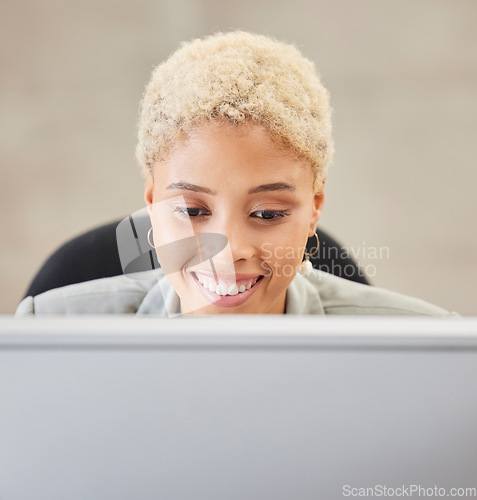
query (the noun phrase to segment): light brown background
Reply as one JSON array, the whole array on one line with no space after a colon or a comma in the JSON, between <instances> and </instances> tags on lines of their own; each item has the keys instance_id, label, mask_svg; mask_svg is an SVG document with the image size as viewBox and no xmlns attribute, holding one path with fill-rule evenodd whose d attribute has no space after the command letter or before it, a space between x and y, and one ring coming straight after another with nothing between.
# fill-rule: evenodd
<instances>
[{"instance_id":1,"label":"light brown background","mask_svg":"<svg viewBox=\"0 0 477 500\"><path fill-rule=\"evenodd\" d=\"M174 50L181 41L216 31L239 28L272 35L295 44L314 61L333 99L336 154L327 183L327 201L321 225L356 253L361 264L375 266L374 284L419 297L465 315L477 315L477 238L474 221L476 212L477 52L477 3L473 0L411 0L267 1L184 0L152 1L82 0L26 1L3 0L0 9L1 70L0 89L0 157L1 165L0 206L1 213L0 312L12 313L38 267L59 244L83 231L118 218L142 207L142 182L134 161L135 133L139 99L153 67ZM373 259L373 248L389 248L389 258Z\"/></svg>"}]
</instances>

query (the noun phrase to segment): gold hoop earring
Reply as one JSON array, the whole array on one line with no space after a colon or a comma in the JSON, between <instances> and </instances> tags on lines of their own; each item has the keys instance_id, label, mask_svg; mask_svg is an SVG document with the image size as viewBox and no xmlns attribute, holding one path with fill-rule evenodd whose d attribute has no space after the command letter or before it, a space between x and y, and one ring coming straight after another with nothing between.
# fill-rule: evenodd
<instances>
[{"instance_id":1,"label":"gold hoop earring","mask_svg":"<svg viewBox=\"0 0 477 500\"><path fill-rule=\"evenodd\" d=\"M150 238L151 232L153 228L151 227L148 231L147 236L147 240L150 246L155 249L156 247L151 243Z\"/></svg>"},{"instance_id":2,"label":"gold hoop earring","mask_svg":"<svg viewBox=\"0 0 477 500\"><path fill-rule=\"evenodd\" d=\"M299 272L305 276L308 277L311 273L313 269L313 266L309 259L309 258L317 253L319 248L319 239L315 230L314 236L316 237L317 242L316 249L314 252L310 253L304 252L304 256L305 258L301 264L300 263L300 267Z\"/></svg>"},{"instance_id":3,"label":"gold hoop earring","mask_svg":"<svg viewBox=\"0 0 477 500\"><path fill-rule=\"evenodd\" d=\"M305 250L304 254L306 259L310 259L308 258L314 255L318 252L320 243L319 240L319 239L317 234L315 230L314 235L312 235L312 237L315 236L316 240L316 247L315 251L311 253L307 253Z\"/></svg>"}]
</instances>

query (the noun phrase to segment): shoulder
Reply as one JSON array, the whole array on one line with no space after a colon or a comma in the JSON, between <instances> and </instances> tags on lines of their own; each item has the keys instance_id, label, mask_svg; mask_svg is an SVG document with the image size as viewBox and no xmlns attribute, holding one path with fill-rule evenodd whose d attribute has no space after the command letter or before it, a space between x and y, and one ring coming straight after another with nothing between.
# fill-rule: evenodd
<instances>
[{"instance_id":1,"label":"shoulder","mask_svg":"<svg viewBox=\"0 0 477 500\"><path fill-rule=\"evenodd\" d=\"M450 316L449 312L426 301L377 287L360 284L323 272L315 270L307 278L317 291L320 297L325 314L374 315L410 315L434 317L441 317Z\"/></svg>"},{"instance_id":2,"label":"shoulder","mask_svg":"<svg viewBox=\"0 0 477 500\"><path fill-rule=\"evenodd\" d=\"M122 275L75 284L47 291L34 297L29 296L22 300L17 309L15 316L23 316L37 314L97 314L136 313L148 292L152 289L162 275L162 271L158 270L135 274L134 278Z\"/></svg>"}]
</instances>

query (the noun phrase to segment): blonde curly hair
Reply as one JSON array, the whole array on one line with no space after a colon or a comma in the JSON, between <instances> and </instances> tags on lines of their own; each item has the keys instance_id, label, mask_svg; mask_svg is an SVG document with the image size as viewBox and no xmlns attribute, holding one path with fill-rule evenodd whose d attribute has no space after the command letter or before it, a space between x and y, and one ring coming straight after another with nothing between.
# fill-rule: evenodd
<instances>
[{"instance_id":1,"label":"blonde curly hair","mask_svg":"<svg viewBox=\"0 0 477 500\"><path fill-rule=\"evenodd\" d=\"M252 122L265 126L275 140L297 156L308 160L314 169L314 189L319 191L325 178L333 152L333 144L331 134L331 110L328 92L322 84L312 62L306 58L293 46L266 36L239 31L225 33L220 33L185 43L164 62L154 69L141 102L136 157L145 177L150 172L157 161L165 160L172 147L179 141L185 140L195 127L211 121L223 120L238 125Z\"/></svg>"}]
</instances>

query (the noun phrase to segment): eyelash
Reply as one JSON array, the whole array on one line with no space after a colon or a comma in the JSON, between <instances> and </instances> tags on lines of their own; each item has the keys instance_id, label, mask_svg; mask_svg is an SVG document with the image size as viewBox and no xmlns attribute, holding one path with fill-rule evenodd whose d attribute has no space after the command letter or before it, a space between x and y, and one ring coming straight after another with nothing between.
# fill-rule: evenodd
<instances>
[{"instance_id":1,"label":"eyelash","mask_svg":"<svg viewBox=\"0 0 477 500\"><path fill-rule=\"evenodd\" d=\"M291 214L285 211L279 210L259 210L251 213L251 217L257 219L269 222L275 222L287 216L290 216ZM173 211L183 217L186 218L198 220L202 220L206 218L211 213L209 212L201 215L198 213L194 214L190 212L199 212L206 209L199 208L181 207L175 207ZM264 214L272 214L272 217L263 217ZM262 214L262 217L253 216L253 214L258 214L256 213Z\"/></svg>"}]
</instances>

